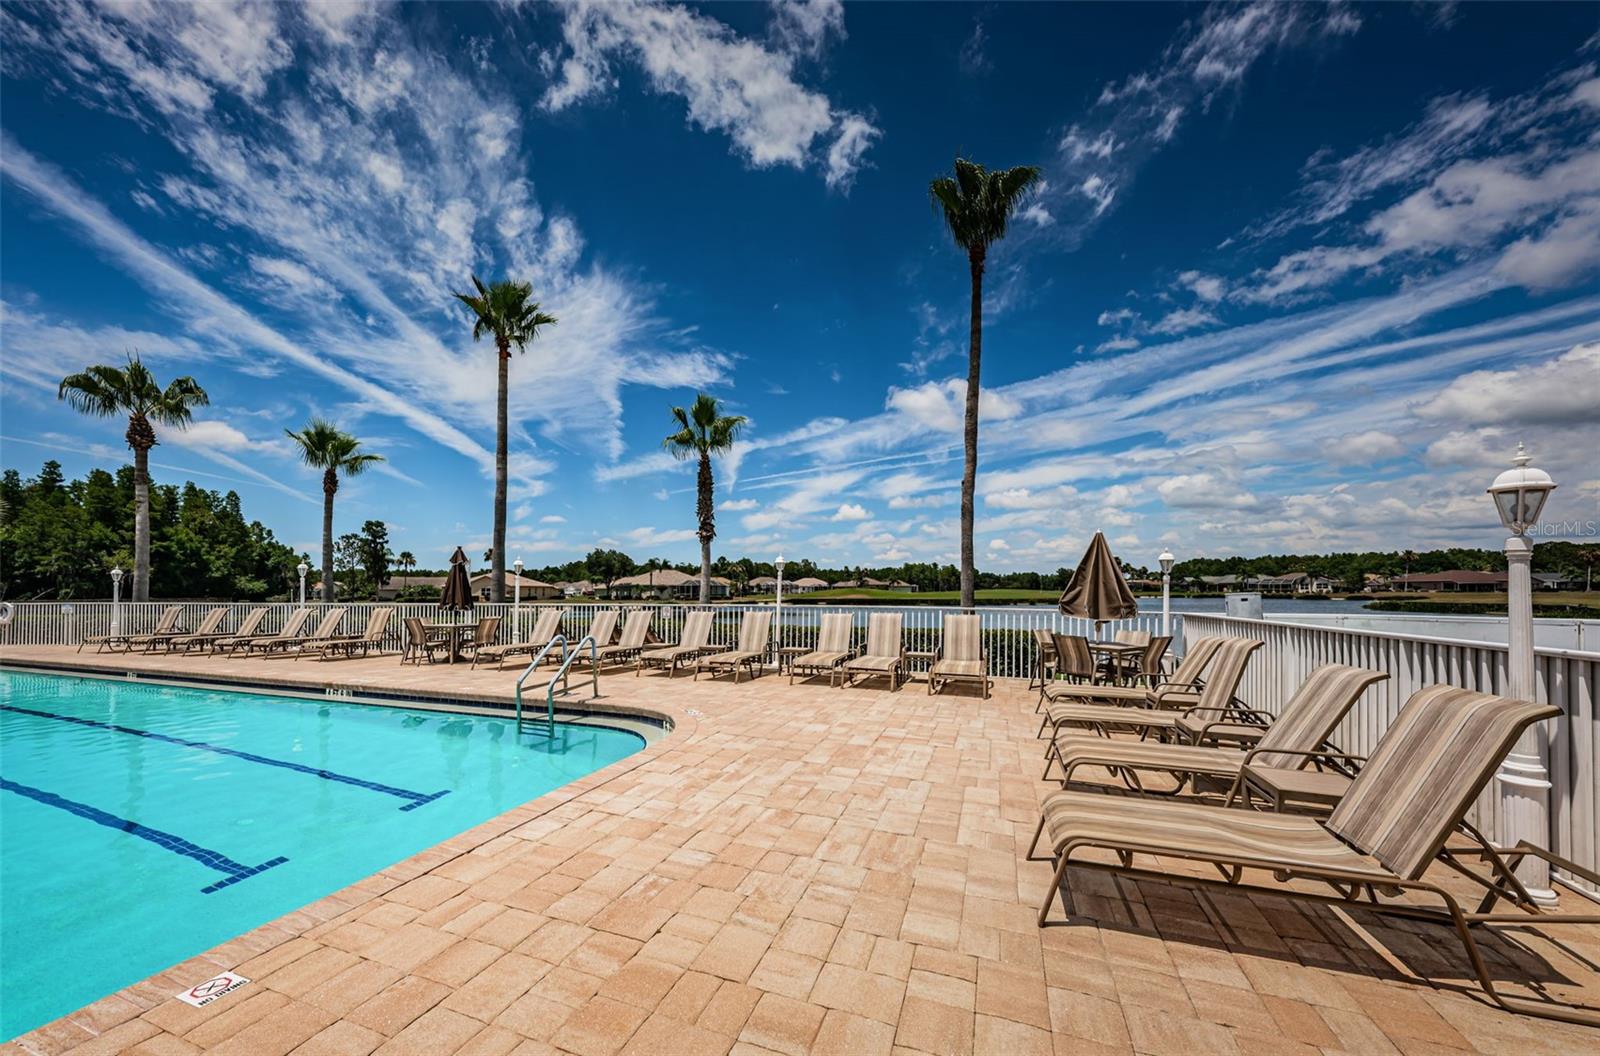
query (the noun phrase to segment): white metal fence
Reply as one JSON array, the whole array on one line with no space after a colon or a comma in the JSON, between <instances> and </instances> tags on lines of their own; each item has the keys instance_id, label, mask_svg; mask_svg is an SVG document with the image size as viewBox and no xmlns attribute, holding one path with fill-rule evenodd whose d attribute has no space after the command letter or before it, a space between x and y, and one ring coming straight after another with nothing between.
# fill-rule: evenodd
<instances>
[{"instance_id":1,"label":"white metal fence","mask_svg":"<svg viewBox=\"0 0 1600 1056\"><path fill-rule=\"evenodd\" d=\"M1429 685L1445 683L1481 692L1503 693L1507 682L1507 645L1494 643L1191 613L1186 615L1182 633L1190 639L1214 635L1249 637L1266 643L1248 667L1238 695L1250 706L1276 713L1312 669L1327 663L1342 663L1387 672L1391 678L1367 690L1332 738L1343 751L1367 756L1412 692ZM1590 869L1600 868L1600 705L1600 653L1553 649L1535 649L1537 700L1561 708L1562 716L1549 722L1550 828L1548 848ZM1474 808L1474 823L1488 833L1499 832L1500 789L1492 781Z\"/></svg>"},{"instance_id":2,"label":"white metal fence","mask_svg":"<svg viewBox=\"0 0 1600 1056\"><path fill-rule=\"evenodd\" d=\"M435 603L347 602L341 632L360 633L372 609L383 603L399 610L387 627L386 647L397 651L403 643L405 618L468 621L487 616L503 616L500 641L525 640L541 611L553 607L565 610L561 627L571 641L585 633L597 611L648 608L654 613L650 632L657 641L678 642L685 618L697 605L587 602L526 602L517 611L512 604L479 603L471 613L442 613ZM22 645L77 645L87 638L112 632L114 619L124 634L153 630L169 602L121 603L95 601L74 603L17 603L11 624L0 637L0 642ZM1093 635L1093 623L1037 608L980 607L991 675L1030 678L1036 671L1037 649L1032 632L1037 628L1062 633ZM844 611L853 615L853 645L864 645L869 614L895 610L904 614L906 649L930 652L939 646L943 617L963 610L932 606L840 606L784 604L773 632L773 647L809 645L815 643L822 614ZM744 611L772 609L771 605L715 604L711 641L715 644L735 644ZM258 631L263 634L276 632L299 606L291 603L271 603ZM1107 630L1137 629L1159 634L1159 614L1143 614L1107 625ZM181 627L194 628L217 603L182 603ZM221 629L234 629L257 604L233 603ZM1174 634L1181 625L1181 616L1173 614ZM324 605L315 601L307 606L319 611ZM315 611L306 630L316 625Z\"/></svg>"}]
</instances>

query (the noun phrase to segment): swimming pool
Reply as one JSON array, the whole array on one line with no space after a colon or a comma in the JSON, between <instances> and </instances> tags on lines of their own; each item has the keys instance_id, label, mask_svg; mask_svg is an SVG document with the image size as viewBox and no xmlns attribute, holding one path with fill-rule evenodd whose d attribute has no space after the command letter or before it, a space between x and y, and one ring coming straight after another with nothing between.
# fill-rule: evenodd
<instances>
[{"instance_id":1,"label":"swimming pool","mask_svg":"<svg viewBox=\"0 0 1600 1056\"><path fill-rule=\"evenodd\" d=\"M13 1037L316 899L640 749L644 738L623 729L559 723L553 738L541 724L517 735L515 723L502 718L136 682L0 671L0 994L0 1040Z\"/></svg>"}]
</instances>

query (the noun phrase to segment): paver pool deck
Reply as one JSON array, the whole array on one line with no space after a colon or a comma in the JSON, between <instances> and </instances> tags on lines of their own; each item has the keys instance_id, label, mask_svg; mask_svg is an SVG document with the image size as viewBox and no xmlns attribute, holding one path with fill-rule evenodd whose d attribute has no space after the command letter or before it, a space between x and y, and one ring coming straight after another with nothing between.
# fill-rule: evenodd
<instances>
[{"instance_id":1,"label":"paver pool deck","mask_svg":"<svg viewBox=\"0 0 1600 1056\"><path fill-rule=\"evenodd\" d=\"M1034 924L1052 870L1024 857L1045 792L1033 691L1004 680L988 701L957 691L930 698L919 681L898 690L796 685L774 676L734 684L629 672L601 675L602 706L670 717L675 731L637 754L7 1044L0 1053L481 1054L952 1054L1449 1053L1570 1053L1600 1050L1600 1032L1507 1014L1477 994L1460 947L1446 929L1267 897L1069 871L1076 915ZM63 647L5 647L6 662L147 671L508 701L515 673L447 665L401 666L395 656L338 662L77 654ZM1565 1000L1600 1008L1600 929L1562 928L1480 938L1496 979L1525 994L1531 981ZM202 1009L177 1001L178 991L231 968L253 982Z\"/></svg>"}]
</instances>

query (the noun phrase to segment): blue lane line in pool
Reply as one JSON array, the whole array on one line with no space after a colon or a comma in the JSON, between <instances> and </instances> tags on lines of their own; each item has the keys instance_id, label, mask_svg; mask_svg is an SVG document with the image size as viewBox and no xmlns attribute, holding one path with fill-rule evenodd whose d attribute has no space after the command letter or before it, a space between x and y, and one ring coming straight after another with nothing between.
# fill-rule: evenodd
<instances>
[{"instance_id":1,"label":"blue lane line in pool","mask_svg":"<svg viewBox=\"0 0 1600 1056\"><path fill-rule=\"evenodd\" d=\"M230 748L159 733L82 718L4 704L0 704L0 710L22 714L152 739L238 758L247 761L291 770L397 797L409 801L399 810L410 811L448 794L448 789L429 794L425 794L287 761L257 755Z\"/></svg>"},{"instance_id":2,"label":"blue lane line in pool","mask_svg":"<svg viewBox=\"0 0 1600 1056\"><path fill-rule=\"evenodd\" d=\"M168 850L195 860L225 875L224 879L202 888L201 893L208 894L235 884L288 861L286 857L280 856L256 866L245 866L218 852L201 847L175 835L115 816L92 806L72 800L47 791L0 777L0 790L10 791L45 805L60 809L96 823L154 843Z\"/></svg>"}]
</instances>

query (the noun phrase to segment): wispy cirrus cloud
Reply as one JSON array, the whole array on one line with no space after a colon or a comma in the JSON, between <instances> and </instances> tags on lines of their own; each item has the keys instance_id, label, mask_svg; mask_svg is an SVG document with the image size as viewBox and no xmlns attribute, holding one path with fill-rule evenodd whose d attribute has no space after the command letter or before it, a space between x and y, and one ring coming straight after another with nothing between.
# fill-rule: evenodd
<instances>
[{"instance_id":1,"label":"wispy cirrus cloud","mask_svg":"<svg viewBox=\"0 0 1600 1056\"><path fill-rule=\"evenodd\" d=\"M249 247L250 281L231 276L238 299L281 311L270 343L248 342L254 351L301 365L307 346L318 371L359 382L357 408L399 417L484 466L483 446L472 436L493 428L492 350L469 341L462 311L448 294L476 272L526 277L561 323L541 336L533 355L519 358L510 400L518 431L513 471L524 493L540 490L553 462L537 450L540 435L613 457L620 452L623 388L712 384L726 375L728 356L674 335L656 315L650 286L589 261L578 220L539 201L528 178L518 106L494 85L424 48L383 9L332 10L212 3L190 20L179 5L7 9L8 61L46 68L65 90L149 126L173 147L180 162L141 178L143 201L208 221L215 239ZM210 245L179 246L192 271L137 238L109 209L80 190L62 196L34 178L29 185L128 262L158 254L164 267L129 272L194 306L231 296L202 276L218 256ZM23 150L15 167L18 177L37 160ZM600 423L573 433L573 422Z\"/></svg>"},{"instance_id":2,"label":"wispy cirrus cloud","mask_svg":"<svg viewBox=\"0 0 1600 1056\"><path fill-rule=\"evenodd\" d=\"M1320 8L1286 3L1213 4L1184 26L1153 67L1105 86L1083 117L1070 123L1057 139L1052 157L1045 166L1046 185L1033 204L1033 237L1072 249L1128 194L1141 168L1175 138L1183 125L1241 86L1251 67L1280 49L1337 39L1359 30L1360 20L1347 6L1336 4Z\"/></svg>"},{"instance_id":3,"label":"wispy cirrus cloud","mask_svg":"<svg viewBox=\"0 0 1600 1056\"><path fill-rule=\"evenodd\" d=\"M640 68L652 90L683 99L691 122L704 129L729 135L736 153L753 166L821 167L829 188L848 189L874 140L882 134L865 115L835 106L824 95L802 85L795 74L799 58L819 56L829 36L843 34L843 6L833 1L775 5L771 46L741 35L711 15L681 5L649 3L644 0L569 0L563 6L562 45L541 51L540 62L553 78L540 103L549 111L560 111L616 90L615 62L623 58Z\"/></svg>"}]
</instances>

